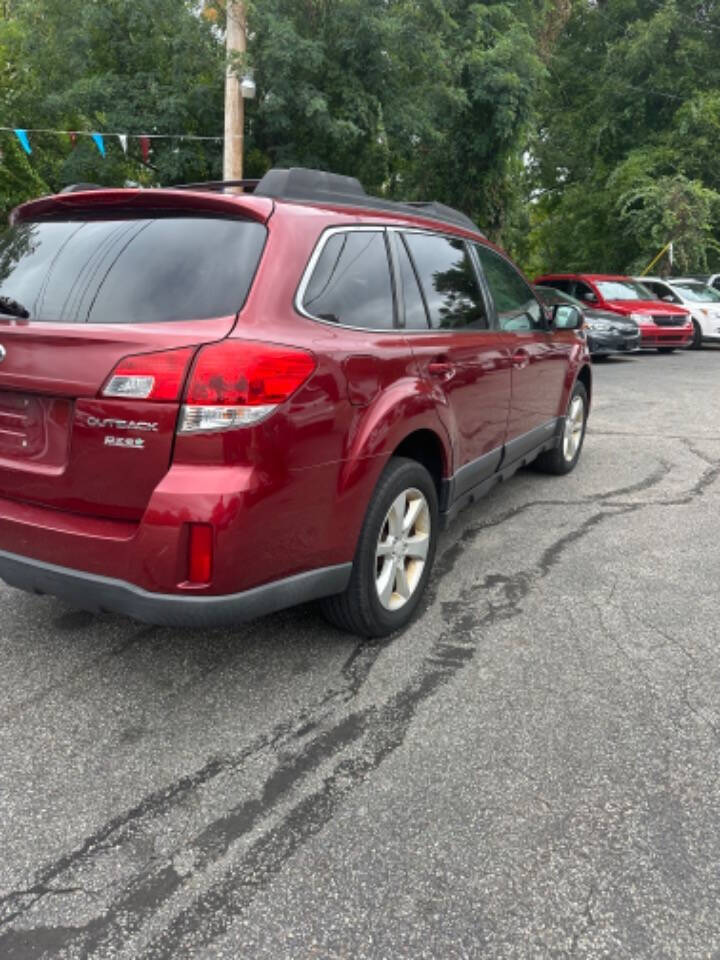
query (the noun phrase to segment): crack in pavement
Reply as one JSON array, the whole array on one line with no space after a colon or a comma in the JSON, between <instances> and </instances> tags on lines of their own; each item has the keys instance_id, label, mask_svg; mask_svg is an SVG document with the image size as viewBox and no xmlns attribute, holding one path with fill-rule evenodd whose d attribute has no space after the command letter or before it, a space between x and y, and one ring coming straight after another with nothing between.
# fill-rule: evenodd
<instances>
[{"instance_id":1,"label":"crack in pavement","mask_svg":"<svg viewBox=\"0 0 720 960\"><path fill-rule=\"evenodd\" d=\"M383 704L345 716L322 731L322 723L333 719L310 715L317 705L276 727L270 735L259 737L236 756L210 760L202 769L143 799L140 804L109 822L80 846L39 873L35 887L45 885L67 871L79 867L111 838L118 847L125 838L124 830L143 818L169 810L178 800L229 769L237 769L256 753L319 731L313 739L285 758L266 782L260 797L243 802L215 821L181 849L191 852L203 871L222 861L232 846L270 816L301 782L346 749L361 748L359 757L341 758L320 789L303 798L275 826L270 826L226 872L225 877L180 912L156 941L148 945L147 957L177 957L176 947L188 936L198 933L204 943L217 937L296 850L327 823L345 797L402 744L418 708L469 663L477 653L477 632L521 613L520 604L534 586L549 574L567 549L607 519L646 508L649 502L613 504L611 497L647 489L663 481L671 468L662 463L646 481L580 501L584 505L598 503L602 509L545 549L536 565L509 576L492 574L460 591L459 599L442 604L449 622L410 681ZM36 927L28 930L10 929L0 936L0 952L9 958L22 942L23 958L42 957L51 945L54 954L71 946L86 954L102 946L104 956L110 943L120 947L130 932L139 930L146 919L187 883L171 864L142 870L106 912L81 927ZM341 671L345 684L322 697L320 708L346 705L361 687L388 641L358 643ZM440 559L440 577L448 575L457 560L464 542L543 501L536 501L507 512L502 518L468 528ZM682 502L694 499L720 474L720 463L706 471ZM486 610L481 617L469 607L480 591ZM15 891L0 898L0 905L14 902L28 892ZM498 603L485 594L499 593ZM13 914L13 919L38 901Z\"/></svg>"},{"instance_id":2,"label":"crack in pavement","mask_svg":"<svg viewBox=\"0 0 720 960\"><path fill-rule=\"evenodd\" d=\"M457 599L442 604L448 623L410 680L384 703L342 717L285 760L266 782L260 797L244 801L210 826L183 849L205 870L221 861L233 846L270 815L310 773L353 747L358 755L340 756L333 770L324 778L322 787L302 798L275 824L271 824L238 860L228 866L222 878L179 912L158 938L146 947L146 958L176 958L187 936L206 943L221 934L230 922L279 871L290 856L332 818L339 804L403 743L418 708L466 667L476 656L481 630L522 614L522 601L558 564L567 550L605 521L631 510L603 508L547 548L534 566L509 575L490 574L464 588ZM122 947L128 937L139 930L147 918L190 881L168 864L138 876L122 898L80 929L56 928L55 955L69 947L85 956L105 956ZM9 930L0 937L0 952L13 949L21 938L26 960L44 955L52 927L41 927L29 930ZM485 609L483 615L472 610L470 604L481 595ZM191 874L193 887L197 885L199 873Z\"/></svg>"}]
</instances>

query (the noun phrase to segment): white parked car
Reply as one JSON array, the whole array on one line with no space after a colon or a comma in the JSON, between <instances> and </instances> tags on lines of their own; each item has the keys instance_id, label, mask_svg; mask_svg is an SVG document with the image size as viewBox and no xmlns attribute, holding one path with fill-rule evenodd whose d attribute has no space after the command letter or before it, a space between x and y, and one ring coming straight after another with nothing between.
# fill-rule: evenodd
<instances>
[{"instance_id":1,"label":"white parked car","mask_svg":"<svg viewBox=\"0 0 720 960\"><path fill-rule=\"evenodd\" d=\"M703 342L720 342L720 290L698 279L692 278L678 278L640 277L638 280L645 286L649 288L658 299L685 307L691 314L694 330L694 337L690 347L698 350Z\"/></svg>"}]
</instances>

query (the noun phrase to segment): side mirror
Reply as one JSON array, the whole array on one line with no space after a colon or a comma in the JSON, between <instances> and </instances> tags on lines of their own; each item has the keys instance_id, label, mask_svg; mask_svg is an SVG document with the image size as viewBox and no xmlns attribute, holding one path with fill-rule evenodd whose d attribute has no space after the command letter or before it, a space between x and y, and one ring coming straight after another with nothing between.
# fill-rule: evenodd
<instances>
[{"instance_id":1,"label":"side mirror","mask_svg":"<svg viewBox=\"0 0 720 960\"><path fill-rule=\"evenodd\" d=\"M573 330L580 330L584 325L584 319L581 312L575 306L568 304L558 304L553 307L552 318L553 324L556 329Z\"/></svg>"},{"instance_id":2,"label":"side mirror","mask_svg":"<svg viewBox=\"0 0 720 960\"><path fill-rule=\"evenodd\" d=\"M597 302L597 297L593 292L588 290L582 294L582 300L591 303Z\"/></svg>"}]
</instances>

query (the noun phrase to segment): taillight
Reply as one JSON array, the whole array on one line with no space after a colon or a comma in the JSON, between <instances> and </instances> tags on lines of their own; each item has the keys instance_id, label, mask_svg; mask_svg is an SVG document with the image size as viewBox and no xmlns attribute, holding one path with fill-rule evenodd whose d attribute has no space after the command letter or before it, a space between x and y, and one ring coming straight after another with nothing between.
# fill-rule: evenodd
<instances>
[{"instance_id":1,"label":"taillight","mask_svg":"<svg viewBox=\"0 0 720 960\"><path fill-rule=\"evenodd\" d=\"M195 349L190 347L173 350L126 357L118 363L102 390L102 396L116 398L139 399L161 402L170 402L177 401L185 379L187 368Z\"/></svg>"},{"instance_id":2,"label":"taillight","mask_svg":"<svg viewBox=\"0 0 720 960\"><path fill-rule=\"evenodd\" d=\"M268 417L278 406L289 398L312 374L316 365L315 357L305 350L255 341L226 340L202 348L197 356L186 391L185 402L180 420L179 432L188 433L218 430L253 425Z\"/></svg>"}]
</instances>

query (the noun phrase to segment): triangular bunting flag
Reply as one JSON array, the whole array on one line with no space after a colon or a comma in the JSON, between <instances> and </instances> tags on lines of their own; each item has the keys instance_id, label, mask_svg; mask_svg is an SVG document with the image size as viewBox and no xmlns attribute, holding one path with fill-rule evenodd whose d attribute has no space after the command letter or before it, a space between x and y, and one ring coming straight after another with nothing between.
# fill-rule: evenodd
<instances>
[{"instance_id":1,"label":"triangular bunting flag","mask_svg":"<svg viewBox=\"0 0 720 960\"><path fill-rule=\"evenodd\" d=\"M97 147L99 152L104 158L106 155L105 147L102 134L94 133L91 136Z\"/></svg>"},{"instance_id":2,"label":"triangular bunting flag","mask_svg":"<svg viewBox=\"0 0 720 960\"><path fill-rule=\"evenodd\" d=\"M29 142L26 130L18 128L14 128L14 132L21 145L23 149L28 155L32 153L32 149Z\"/></svg>"},{"instance_id":3,"label":"triangular bunting flag","mask_svg":"<svg viewBox=\"0 0 720 960\"><path fill-rule=\"evenodd\" d=\"M141 151L143 159L146 163L148 162L150 150L150 138L147 136L142 136L138 139L140 140Z\"/></svg>"},{"instance_id":4,"label":"triangular bunting flag","mask_svg":"<svg viewBox=\"0 0 720 960\"><path fill-rule=\"evenodd\" d=\"M119 141L124 153L127 154L128 136L124 134L118 134Z\"/></svg>"}]
</instances>

